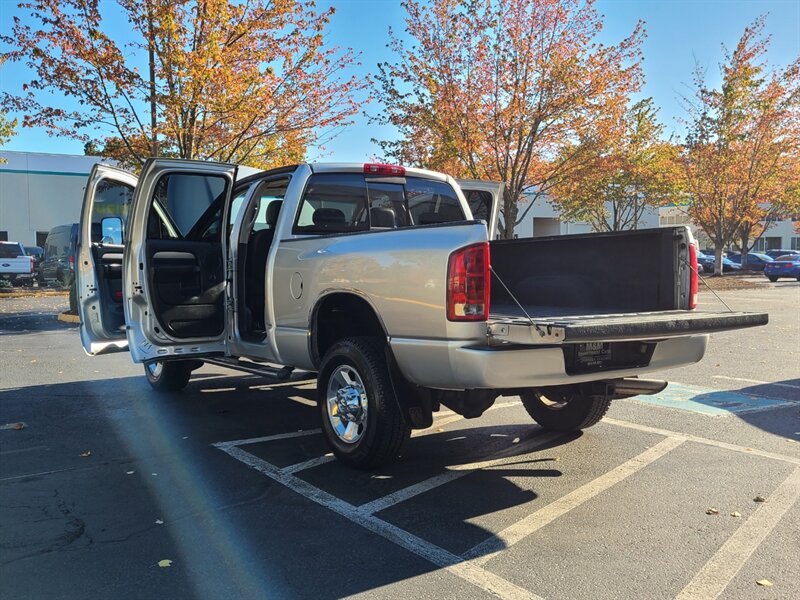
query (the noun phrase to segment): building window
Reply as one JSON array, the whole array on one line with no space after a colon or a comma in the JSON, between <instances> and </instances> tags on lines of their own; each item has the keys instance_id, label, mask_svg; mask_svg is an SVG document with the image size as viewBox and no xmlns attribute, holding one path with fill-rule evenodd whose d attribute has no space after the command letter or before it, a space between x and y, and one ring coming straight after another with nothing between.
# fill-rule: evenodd
<instances>
[{"instance_id":1,"label":"building window","mask_svg":"<svg viewBox=\"0 0 800 600\"><path fill-rule=\"evenodd\" d=\"M778 236L774 236L772 237L763 237L757 240L755 245L754 250L758 252L763 252L769 250L781 249L782 238Z\"/></svg>"},{"instance_id":2,"label":"building window","mask_svg":"<svg viewBox=\"0 0 800 600\"><path fill-rule=\"evenodd\" d=\"M667 224L667 220L666 216L660 216L660 225L664 226L665 225Z\"/></svg>"},{"instance_id":3,"label":"building window","mask_svg":"<svg viewBox=\"0 0 800 600\"><path fill-rule=\"evenodd\" d=\"M8 232L6 231L0 231L0 242L6 241L10 241L8 239Z\"/></svg>"},{"instance_id":4,"label":"building window","mask_svg":"<svg viewBox=\"0 0 800 600\"><path fill-rule=\"evenodd\" d=\"M790 248L793 250L800 250L800 237L792 237L790 241Z\"/></svg>"}]
</instances>

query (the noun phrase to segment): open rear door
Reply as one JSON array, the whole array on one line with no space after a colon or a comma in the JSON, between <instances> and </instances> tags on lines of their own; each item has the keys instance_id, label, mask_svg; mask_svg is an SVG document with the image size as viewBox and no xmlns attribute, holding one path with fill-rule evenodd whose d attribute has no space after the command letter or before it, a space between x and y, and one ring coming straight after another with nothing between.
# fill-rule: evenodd
<instances>
[{"instance_id":1,"label":"open rear door","mask_svg":"<svg viewBox=\"0 0 800 600\"><path fill-rule=\"evenodd\" d=\"M502 217L501 210L503 198L504 184L477 180L456 180L468 202L474 219L486 220L489 233L489 240L497 239Z\"/></svg>"},{"instance_id":2,"label":"open rear door","mask_svg":"<svg viewBox=\"0 0 800 600\"><path fill-rule=\"evenodd\" d=\"M123 306L123 281L122 270L124 247L124 228L137 180L135 175L107 165L96 164L90 173L85 192L79 227L77 245L76 286L77 300L81 323L80 332L83 348L90 355L102 354L127 350L128 345Z\"/></svg>"},{"instance_id":3,"label":"open rear door","mask_svg":"<svg viewBox=\"0 0 800 600\"><path fill-rule=\"evenodd\" d=\"M228 273L226 267L228 214L236 167L228 164L172 159L151 159L145 164L134 196L129 223L129 242L123 266L129 274L125 281L125 299L131 355L135 362L176 359L205 355L219 355L225 353L227 328L226 309Z\"/></svg>"}]
</instances>

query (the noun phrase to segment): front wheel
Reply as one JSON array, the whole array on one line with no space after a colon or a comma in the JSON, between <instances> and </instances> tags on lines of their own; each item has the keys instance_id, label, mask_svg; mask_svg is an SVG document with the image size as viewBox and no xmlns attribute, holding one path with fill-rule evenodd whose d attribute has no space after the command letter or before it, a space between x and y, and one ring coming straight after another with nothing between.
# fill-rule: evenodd
<instances>
[{"instance_id":1,"label":"front wheel","mask_svg":"<svg viewBox=\"0 0 800 600\"><path fill-rule=\"evenodd\" d=\"M403 445L410 435L410 429L403 417L391 383L384 349L378 340L364 337L353 337L338 341L328 351L323 359L318 376L318 402L324 435L335 456L344 463L359 469L372 469L397 458Z\"/></svg>"},{"instance_id":2,"label":"front wheel","mask_svg":"<svg viewBox=\"0 0 800 600\"><path fill-rule=\"evenodd\" d=\"M778 277L772 276L770 276L768 277L769 281L773 282L777 282L778 281Z\"/></svg>"},{"instance_id":3,"label":"front wheel","mask_svg":"<svg viewBox=\"0 0 800 600\"><path fill-rule=\"evenodd\" d=\"M598 423L606 413L610 405L611 399L604 397L591 396L580 394L568 388L548 388L550 389L526 391L521 394L521 399L525 408L530 416L544 429L562 432L578 431L592 426Z\"/></svg>"},{"instance_id":4,"label":"front wheel","mask_svg":"<svg viewBox=\"0 0 800 600\"><path fill-rule=\"evenodd\" d=\"M144 369L147 380L154 389L161 392L176 392L184 389L188 383L191 375L192 367L192 361L155 361L144 364Z\"/></svg>"}]
</instances>

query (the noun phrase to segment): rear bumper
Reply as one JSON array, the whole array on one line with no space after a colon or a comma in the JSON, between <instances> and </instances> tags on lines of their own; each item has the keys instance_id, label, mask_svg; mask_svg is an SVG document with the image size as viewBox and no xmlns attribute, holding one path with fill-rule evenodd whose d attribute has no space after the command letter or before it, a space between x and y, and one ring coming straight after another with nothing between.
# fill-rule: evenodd
<instances>
[{"instance_id":1,"label":"rear bumper","mask_svg":"<svg viewBox=\"0 0 800 600\"><path fill-rule=\"evenodd\" d=\"M392 339L390 343L396 360L405 377L419 386L444 389L505 389L547 386L626 377L695 363L703 358L709 335L696 335L668 339L658 342L649 366L574 375L567 375L563 352L560 347L465 347L462 342L447 342L427 340Z\"/></svg>"}]
</instances>

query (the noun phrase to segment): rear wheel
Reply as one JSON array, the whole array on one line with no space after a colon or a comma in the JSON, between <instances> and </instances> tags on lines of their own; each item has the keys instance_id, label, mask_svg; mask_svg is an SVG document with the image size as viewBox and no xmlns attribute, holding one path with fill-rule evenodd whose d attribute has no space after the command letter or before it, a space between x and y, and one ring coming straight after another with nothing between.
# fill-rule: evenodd
<instances>
[{"instance_id":1,"label":"rear wheel","mask_svg":"<svg viewBox=\"0 0 800 600\"><path fill-rule=\"evenodd\" d=\"M174 392L179 391L185 388L190 378L193 364L194 361L154 361L144 365L144 370L148 381L152 387L158 391L167 392Z\"/></svg>"},{"instance_id":2,"label":"rear wheel","mask_svg":"<svg viewBox=\"0 0 800 600\"><path fill-rule=\"evenodd\" d=\"M323 432L332 451L339 460L355 468L364 469L374 468L397 458L403 445L410 435L410 428L405 422L394 394L383 348L379 341L366 337L353 337L338 341L330 348L323 359L318 378L318 400Z\"/></svg>"},{"instance_id":3,"label":"rear wheel","mask_svg":"<svg viewBox=\"0 0 800 600\"><path fill-rule=\"evenodd\" d=\"M569 387L527 391L521 394L523 404L529 415L541 426L545 429L564 432L581 430L594 425L600 421L606 413L610 405L611 399L604 397L581 395Z\"/></svg>"},{"instance_id":4,"label":"rear wheel","mask_svg":"<svg viewBox=\"0 0 800 600\"><path fill-rule=\"evenodd\" d=\"M778 277L772 276L770 276L768 277L769 281L773 282L777 282L778 281Z\"/></svg>"}]
</instances>

